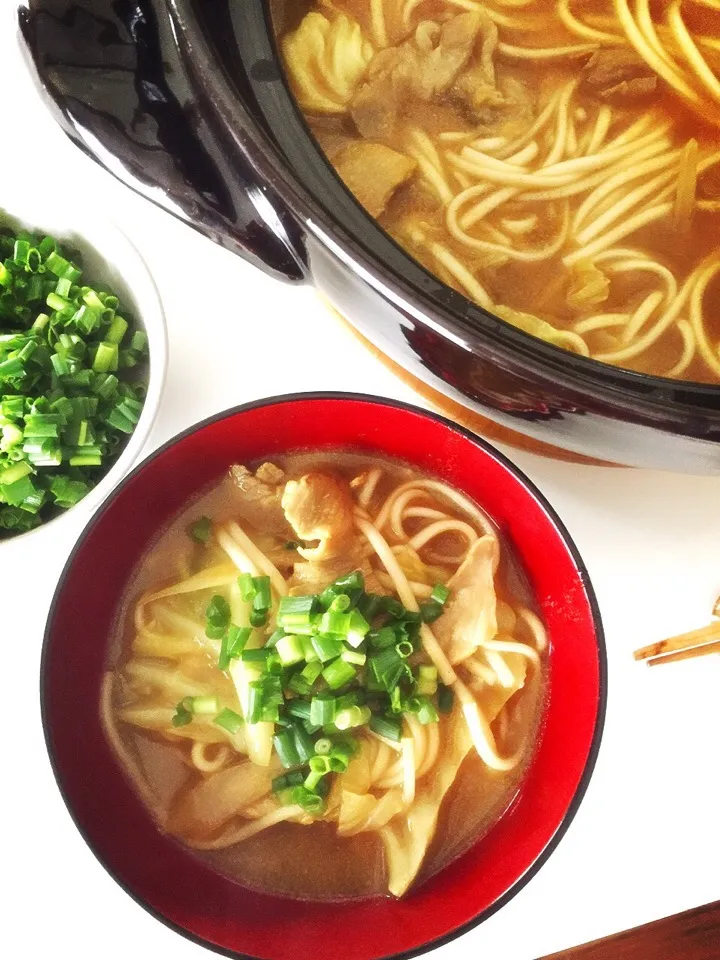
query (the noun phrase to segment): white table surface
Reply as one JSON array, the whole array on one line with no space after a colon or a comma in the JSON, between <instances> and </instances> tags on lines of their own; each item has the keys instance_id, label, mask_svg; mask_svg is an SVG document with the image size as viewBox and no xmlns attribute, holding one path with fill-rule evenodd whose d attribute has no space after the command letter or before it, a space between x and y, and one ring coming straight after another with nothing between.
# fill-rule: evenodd
<instances>
[{"instance_id":1,"label":"white table surface","mask_svg":"<svg viewBox=\"0 0 720 960\"><path fill-rule=\"evenodd\" d=\"M587 563L604 618L609 654L609 704L604 738L595 774L575 821L548 863L509 905L470 933L433 954L440 960L528 960L719 898L720 830L717 777L720 658L712 657L651 670L631 659L634 647L706 623L720 586L720 479L573 465L508 451L556 506ZM41 190L48 176L76 195L78 204L102 209L124 229L144 255L162 294L169 326L170 364L163 404L146 452L197 420L238 403L283 392L324 389L357 390L423 403L369 354L322 306L310 288L291 288L270 279L122 187L63 137L36 93L18 53L10 0L0 3L0 208L12 194L14 178L34 178ZM198 960L207 953L152 919L114 883L85 846L62 803L49 766L40 725L38 677L43 623L59 572L87 517L80 508L49 535L0 547L3 666L2 866L4 878L2 943L14 958L73 955L74 960L125 960L129 956L159 960ZM176 266L179 261L195 265L191 277Z\"/></svg>"}]
</instances>

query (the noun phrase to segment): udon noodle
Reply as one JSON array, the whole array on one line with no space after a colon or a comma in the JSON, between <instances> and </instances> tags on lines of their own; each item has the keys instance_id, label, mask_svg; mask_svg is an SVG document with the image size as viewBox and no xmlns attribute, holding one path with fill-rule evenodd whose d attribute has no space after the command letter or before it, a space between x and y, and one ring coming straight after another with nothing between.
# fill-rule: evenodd
<instances>
[{"instance_id":1,"label":"udon noodle","mask_svg":"<svg viewBox=\"0 0 720 960\"><path fill-rule=\"evenodd\" d=\"M476 303L529 333L586 357L658 375L715 382L720 378L718 323L712 308L718 292L717 216L720 211L720 5L714 0L486 0L317 0L308 13L282 24L282 49L292 88L330 162L367 210L423 264Z\"/></svg>"},{"instance_id":2,"label":"udon noodle","mask_svg":"<svg viewBox=\"0 0 720 960\"><path fill-rule=\"evenodd\" d=\"M341 453L332 459L304 454L251 471L240 467L179 517L148 554L131 586L119 629L122 636L105 681L101 709L106 733L139 795L162 829L205 856L231 856L220 867L258 887L305 896L344 896L384 892L402 896L422 870L434 872L488 828L511 800L531 755L542 704L546 635L519 573L490 519L470 500L445 484L390 462ZM303 844L289 829L314 837L297 879L278 878L272 837ZM315 715L315 701L332 702L332 714ZM279 698L256 705L276 681ZM230 657L232 639L244 635L244 646ZM194 544L185 531L204 512L192 529L202 542ZM327 877L328 860L340 874ZM218 630L217 613L228 611Z\"/></svg>"}]
</instances>

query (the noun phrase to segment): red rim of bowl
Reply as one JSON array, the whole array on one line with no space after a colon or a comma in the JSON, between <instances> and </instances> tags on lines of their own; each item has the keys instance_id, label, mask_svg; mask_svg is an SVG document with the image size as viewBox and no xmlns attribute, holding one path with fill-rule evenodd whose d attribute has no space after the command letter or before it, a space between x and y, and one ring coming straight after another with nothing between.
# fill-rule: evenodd
<instances>
[{"instance_id":1,"label":"red rim of bowl","mask_svg":"<svg viewBox=\"0 0 720 960\"><path fill-rule=\"evenodd\" d=\"M45 740L55 779L72 820L97 859L123 890L155 918L193 942L228 957L249 960L321 960L335 955L328 913L336 917L336 923L356 926L348 931L356 940L346 960L405 960L445 944L481 923L510 901L538 872L561 840L579 808L595 766L603 730L607 698L607 666L604 636L599 609L584 563L564 525L546 499L523 473L488 443L445 418L409 404L361 394L325 392L272 397L228 409L188 428L152 453L122 481L84 529L66 563L52 601L44 635L41 668L41 709ZM53 672L67 670L64 679L72 684L74 675L67 648L55 661L53 637L76 562L93 535L124 494L149 467L192 436L240 416L286 406L289 415L286 423L292 423L290 404L347 404L348 415L357 404L370 408L354 412L367 423L375 407L385 408L391 418L406 419L408 428L414 417L434 425L431 430L450 431L450 446L470 443L478 452L484 469L503 477L516 496L525 499L532 517L518 520L513 512L505 516L505 524L530 524L521 543L501 523L501 533L510 536L527 572L523 548L535 542L531 533L539 523L554 535L549 559L564 563L573 580L571 593L558 603L551 590L539 599L553 641L553 616L585 633L587 657L590 648L595 655L584 667L592 684L592 697L587 701L577 692L574 706L585 712L579 744L567 755L564 739L575 717L553 692L558 660L557 647L552 647L549 703L538 746L516 800L485 837L401 902L383 898L345 903L303 902L254 893L236 882L220 876L158 830L125 781L101 732L94 703L63 697L64 683L53 685ZM163 893L165 897L180 895L160 906L138 887L150 882L157 902L157 884L170 883L178 870L201 876L208 896L218 891L236 898L234 906L259 911L239 922L233 916L216 912L209 917L195 909L198 888L189 891L181 886ZM120 836L106 822L112 816L123 818L126 834L156 847L164 857L165 875L154 863L155 873L140 884L137 873L132 880L127 875L128 863L118 866ZM427 467L434 454L427 448L421 454L412 444L411 431L385 448L371 440L378 427L368 426L362 447L418 464L420 456L427 462L419 467L439 476L463 469L459 461ZM247 937L248 924L261 926L260 916L266 925L268 950L251 951L227 941L229 935ZM100 749L99 786L97 776L81 776L73 766L87 750ZM561 778L563 798L554 800L555 809L547 822L538 823L531 818L549 801ZM91 800L98 790L119 789L122 803L104 803L101 816ZM66 739L60 749L52 725L60 708L63 725L86 722L71 735L60 733ZM184 492L164 517L150 521L143 545L189 497ZM439 930L417 936L418 920L439 914L444 915ZM285 930L288 913L295 915L289 920L309 941L292 950L293 939ZM478 899L477 906L464 899L453 914L453 902L446 902L448 888ZM294 449L290 442L274 448L271 440L249 460ZM491 878L498 889L489 895L477 887L487 880L487 864L502 873ZM84 729L89 739L101 737L103 748L78 744L79 731ZM568 679L579 662L572 653L558 675ZM380 925L393 944L386 950L370 927ZM102 665L96 677L79 681L97 694ZM95 729L88 727L91 717L72 719L84 709L95 710ZM110 582L99 586L112 601L120 591ZM515 851L510 880L503 880L509 850ZM514 833L521 832L521 849L503 846ZM533 587L537 592L537 576L553 578L541 565L533 570ZM318 447L317 440L294 443L295 449ZM280 948L273 947L281 918L283 929ZM261 933L252 926L252 942L263 942ZM236 459L231 452L218 458L228 464ZM557 753L554 761L545 757L553 748ZM97 655L103 665L105 642ZM486 508L488 498L474 496ZM464 484L450 482L473 495ZM313 427L316 432L325 429L322 423ZM554 613L565 606L570 613ZM407 940L396 947L398 936ZM139 556L135 551L129 570ZM222 467L206 480L220 475ZM203 485L194 485L190 496ZM567 773L568 761L575 772Z\"/></svg>"}]
</instances>

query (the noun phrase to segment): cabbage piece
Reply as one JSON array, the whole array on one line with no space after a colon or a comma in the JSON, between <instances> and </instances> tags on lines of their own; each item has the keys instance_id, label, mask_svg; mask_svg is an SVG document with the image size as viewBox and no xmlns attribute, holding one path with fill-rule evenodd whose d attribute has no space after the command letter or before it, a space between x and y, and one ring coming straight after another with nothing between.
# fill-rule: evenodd
<instances>
[{"instance_id":1,"label":"cabbage piece","mask_svg":"<svg viewBox=\"0 0 720 960\"><path fill-rule=\"evenodd\" d=\"M384 846L389 891L398 898L405 893L416 877L435 833L441 805L472 745L472 739L461 709L456 705L451 714L440 719L441 726L440 733L442 756L436 763L431 775L424 777L418 782L416 796L406 815L395 817L380 831ZM494 721L510 698L524 685L527 666L525 658L516 654L507 654L506 658L515 680L512 687L487 686L475 697L489 724Z\"/></svg>"},{"instance_id":2,"label":"cabbage piece","mask_svg":"<svg viewBox=\"0 0 720 960\"><path fill-rule=\"evenodd\" d=\"M499 560L499 543L493 535L485 535L472 544L463 562L447 584L451 592L443 613L432 626L432 630L450 661L455 664L470 656L484 642L493 638L497 632L497 609L494 576Z\"/></svg>"},{"instance_id":3,"label":"cabbage piece","mask_svg":"<svg viewBox=\"0 0 720 960\"><path fill-rule=\"evenodd\" d=\"M270 793L272 781L279 763L269 767L260 767L251 761L244 761L216 772L205 778L183 794L171 813L168 830L181 836L206 837L215 832L235 816Z\"/></svg>"},{"instance_id":4,"label":"cabbage piece","mask_svg":"<svg viewBox=\"0 0 720 960\"><path fill-rule=\"evenodd\" d=\"M330 20L318 12L310 12L304 17L297 30L283 40L283 52L290 81L300 105L304 110L316 113L335 115L344 113L374 54L373 46L363 35L359 24L343 13Z\"/></svg>"},{"instance_id":5,"label":"cabbage piece","mask_svg":"<svg viewBox=\"0 0 720 960\"><path fill-rule=\"evenodd\" d=\"M587 312L598 307L606 301L609 294L610 282L605 273L596 266L590 258L583 258L573 265L571 270L572 278L566 294L566 302L573 309L580 312Z\"/></svg>"},{"instance_id":6,"label":"cabbage piece","mask_svg":"<svg viewBox=\"0 0 720 960\"><path fill-rule=\"evenodd\" d=\"M570 331L560 330L548 322L532 315L501 304L496 304L491 311L503 320L521 330L546 342L588 356L590 352L581 336Z\"/></svg>"}]
</instances>

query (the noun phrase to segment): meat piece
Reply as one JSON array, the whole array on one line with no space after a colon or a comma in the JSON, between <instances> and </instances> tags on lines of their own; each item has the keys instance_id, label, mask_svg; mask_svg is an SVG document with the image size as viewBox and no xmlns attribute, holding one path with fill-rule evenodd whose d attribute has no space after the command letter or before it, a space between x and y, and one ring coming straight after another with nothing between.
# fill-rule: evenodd
<instances>
[{"instance_id":1,"label":"meat piece","mask_svg":"<svg viewBox=\"0 0 720 960\"><path fill-rule=\"evenodd\" d=\"M369 139L385 139L390 135L405 103L412 99L428 102L448 90L473 55L483 16L478 11L458 14L440 25L421 22L412 38L399 46L380 51L370 63L364 82L351 101L350 112L361 135Z\"/></svg>"},{"instance_id":2,"label":"meat piece","mask_svg":"<svg viewBox=\"0 0 720 960\"><path fill-rule=\"evenodd\" d=\"M379 217L397 188L411 177L416 167L416 161L382 144L362 141L352 143L335 156L334 165L338 173L346 185L366 210L374 217Z\"/></svg>"},{"instance_id":3,"label":"meat piece","mask_svg":"<svg viewBox=\"0 0 720 960\"><path fill-rule=\"evenodd\" d=\"M476 55L468 68L461 73L452 88L452 94L460 98L475 112L486 106L502 106L506 99L497 87L494 62L494 57L498 42L498 29L483 10L478 13L479 19L479 39L475 44Z\"/></svg>"},{"instance_id":4,"label":"meat piece","mask_svg":"<svg viewBox=\"0 0 720 960\"><path fill-rule=\"evenodd\" d=\"M330 560L343 554L352 538L354 530L354 506L348 483L333 475L317 472L307 474L296 481L290 481L286 484L282 497L282 508L297 537L304 541L320 541L316 547L300 547L297 552L306 559L316 561Z\"/></svg>"},{"instance_id":5,"label":"meat piece","mask_svg":"<svg viewBox=\"0 0 720 960\"><path fill-rule=\"evenodd\" d=\"M601 49L595 52L583 67L580 89L606 102L620 105L640 99L645 99L657 92L657 76L654 70L631 49L618 47Z\"/></svg>"},{"instance_id":6,"label":"meat piece","mask_svg":"<svg viewBox=\"0 0 720 960\"><path fill-rule=\"evenodd\" d=\"M496 598L494 583L494 575L499 559L499 545L495 536L485 535L473 543L464 561L448 583L451 593L444 612L433 625L432 629L444 651L452 663L457 663L472 654L484 641L492 639L497 633Z\"/></svg>"},{"instance_id":7,"label":"meat piece","mask_svg":"<svg viewBox=\"0 0 720 960\"><path fill-rule=\"evenodd\" d=\"M261 465L254 476L244 465L234 465L229 472L236 486L237 513L240 518L249 522L258 532L272 534L289 540L295 538L292 529L285 517L282 507L282 486L280 485L284 475L277 467L270 463Z\"/></svg>"}]
</instances>

